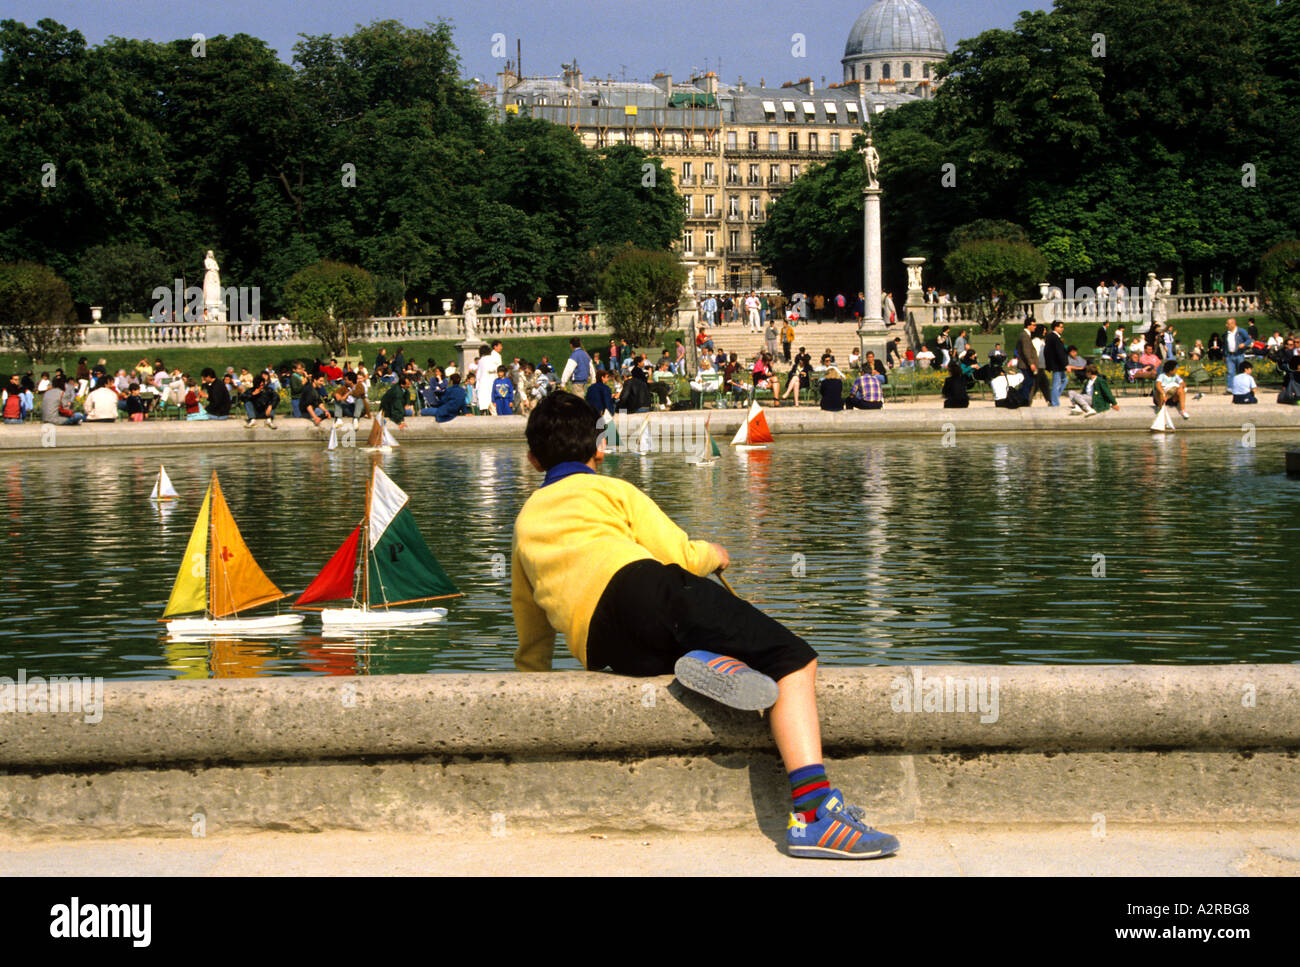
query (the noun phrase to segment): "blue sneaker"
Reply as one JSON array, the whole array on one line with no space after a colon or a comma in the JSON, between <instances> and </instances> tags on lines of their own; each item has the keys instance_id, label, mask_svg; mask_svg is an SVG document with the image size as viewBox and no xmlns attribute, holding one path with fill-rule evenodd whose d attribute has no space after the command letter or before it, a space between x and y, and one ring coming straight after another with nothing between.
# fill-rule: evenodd
<instances>
[{"instance_id":1,"label":"blue sneaker","mask_svg":"<svg viewBox=\"0 0 1300 967\"><path fill-rule=\"evenodd\" d=\"M818 858L865 859L887 856L897 852L901 846L898 839L867 826L863 820L863 811L857 807L845 805L842 793L835 788L818 809L814 822L804 822L791 813L787 830L788 854L795 857Z\"/></svg>"},{"instance_id":2,"label":"blue sneaker","mask_svg":"<svg viewBox=\"0 0 1300 967\"><path fill-rule=\"evenodd\" d=\"M772 678L753 669L738 659L712 652L697 650L683 655L675 664L675 676L684 686L732 708L749 711L764 710L775 704L779 695L778 686Z\"/></svg>"}]
</instances>

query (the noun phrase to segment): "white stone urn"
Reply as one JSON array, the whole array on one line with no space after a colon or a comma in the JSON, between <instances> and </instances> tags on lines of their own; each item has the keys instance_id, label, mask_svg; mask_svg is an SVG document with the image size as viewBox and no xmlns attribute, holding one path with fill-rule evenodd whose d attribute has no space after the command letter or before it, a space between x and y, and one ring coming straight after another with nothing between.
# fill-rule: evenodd
<instances>
[{"instance_id":1,"label":"white stone urn","mask_svg":"<svg viewBox=\"0 0 1300 967\"><path fill-rule=\"evenodd\" d=\"M441 299L442 313L445 316L451 315L453 310L452 309L453 301L450 297Z\"/></svg>"},{"instance_id":2,"label":"white stone urn","mask_svg":"<svg viewBox=\"0 0 1300 967\"><path fill-rule=\"evenodd\" d=\"M558 312L567 312L567 302L568 298L567 295L557 295Z\"/></svg>"}]
</instances>

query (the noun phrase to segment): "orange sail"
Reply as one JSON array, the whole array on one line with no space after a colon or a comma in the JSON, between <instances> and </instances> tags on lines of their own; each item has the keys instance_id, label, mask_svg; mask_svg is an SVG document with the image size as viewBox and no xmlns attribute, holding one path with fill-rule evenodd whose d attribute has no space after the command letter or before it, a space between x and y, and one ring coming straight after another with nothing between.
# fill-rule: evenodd
<instances>
[{"instance_id":1,"label":"orange sail","mask_svg":"<svg viewBox=\"0 0 1300 967\"><path fill-rule=\"evenodd\" d=\"M748 443L753 445L773 443L774 441L763 411L759 410L748 422Z\"/></svg>"},{"instance_id":2,"label":"orange sail","mask_svg":"<svg viewBox=\"0 0 1300 967\"><path fill-rule=\"evenodd\" d=\"M285 594L269 580L253 558L242 537L225 501L214 470L211 487L211 531L212 547L210 563L209 612L212 617L220 618L283 598Z\"/></svg>"}]
</instances>

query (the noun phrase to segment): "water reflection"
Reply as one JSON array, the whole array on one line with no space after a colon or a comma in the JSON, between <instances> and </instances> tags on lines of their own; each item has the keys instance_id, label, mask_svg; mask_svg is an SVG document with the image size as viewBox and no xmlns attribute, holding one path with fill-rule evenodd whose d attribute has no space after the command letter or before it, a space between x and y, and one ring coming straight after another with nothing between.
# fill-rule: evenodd
<instances>
[{"instance_id":1,"label":"water reflection","mask_svg":"<svg viewBox=\"0 0 1300 967\"><path fill-rule=\"evenodd\" d=\"M1300 486L1282 476L1284 443L1262 434L1252 449L1237 435L1108 438L1092 434L1008 441L962 436L949 448L937 438L781 440L770 450L725 451L714 467L691 466L677 454L611 455L603 471L642 486L693 536L725 543L732 554L731 583L745 596L808 638L830 663L921 661L1103 662L1110 661L1296 661L1297 576L1300 566ZM16 461L0 490L8 567L0 573L0 674L97 674L134 679L368 674L509 668L514 645L507 566L513 516L539 482L521 447L408 445L380 458L386 471L412 496L412 511L433 552L465 593L439 625L364 636L326 637L311 614L301 634L272 641L172 642L157 623L213 468L252 551L272 579L288 592L302 589L354 527L362 512L369 459L361 451L313 446L267 450L248 448L33 454ZM147 500L161 461L182 497L165 505Z\"/></svg>"}]
</instances>

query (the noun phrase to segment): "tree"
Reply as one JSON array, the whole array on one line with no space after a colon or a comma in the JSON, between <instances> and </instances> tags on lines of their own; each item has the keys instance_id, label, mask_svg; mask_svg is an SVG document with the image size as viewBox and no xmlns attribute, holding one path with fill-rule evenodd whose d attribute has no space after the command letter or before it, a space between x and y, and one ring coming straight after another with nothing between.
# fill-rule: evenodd
<instances>
[{"instance_id":1,"label":"tree","mask_svg":"<svg viewBox=\"0 0 1300 967\"><path fill-rule=\"evenodd\" d=\"M299 270L285 286L284 300L294 318L311 329L329 354L345 353L349 340L360 333L363 321L371 316L376 302L375 285L369 273L358 267L334 262L323 261Z\"/></svg>"},{"instance_id":2,"label":"tree","mask_svg":"<svg viewBox=\"0 0 1300 967\"><path fill-rule=\"evenodd\" d=\"M1018 301L1036 293L1038 283L1044 279L1048 262L1037 249L1025 242L1000 239L974 239L962 243L946 256L945 267L954 280L958 298L964 301L973 300L976 305L977 320L984 332L989 332L1011 315Z\"/></svg>"},{"instance_id":3,"label":"tree","mask_svg":"<svg viewBox=\"0 0 1300 967\"><path fill-rule=\"evenodd\" d=\"M612 259L598 278L597 292L617 338L624 338L634 347L646 347L655 345L660 334L668 327L686 281L686 270L675 252L638 249L629 246Z\"/></svg>"},{"instance_id":4,"label":"tree","mask_svg":"<svg viewBox=\"0 0 1300 967\"><path fill-rule=\"evenodd\" d=\"M170 287L173 280L164 255L159 249L128 243L124 244L93 246L85 252L72 276L72 290L77 301L87 304L102 306L109 315L140 311L149 305L154 288L160 286Z\"/></svg>"},{"instance_id":5,"label":"tree","mask_svg":"<svg viewBox=\"0 0 1300 967\"><path fill-rule=\"evenodd\" d=\"M1293 329L1300 325L1300 240L1291 240L1274 246L1267 251L1261 261L1259 279L1261 294L1269 306L1270 314L1282 328Z\"/></svg>"},{"instance_id":6,"label":"tree","mask_svg":"<svg viewBox=\"0 0 1300 967\"><path fill-rule=\"evenodd\" d=\"M46 357L76 345L79 337L68 285L46 266L28 262L0 264L0 330L13 340L31 360L41 363Z\"/></svg>"}]
</instances>

